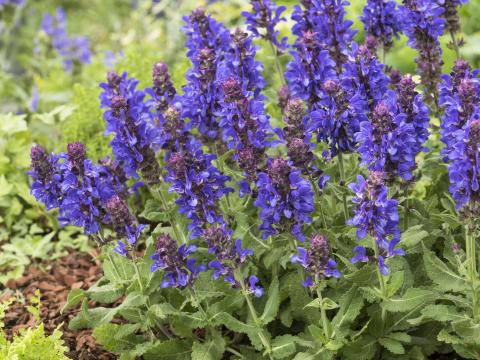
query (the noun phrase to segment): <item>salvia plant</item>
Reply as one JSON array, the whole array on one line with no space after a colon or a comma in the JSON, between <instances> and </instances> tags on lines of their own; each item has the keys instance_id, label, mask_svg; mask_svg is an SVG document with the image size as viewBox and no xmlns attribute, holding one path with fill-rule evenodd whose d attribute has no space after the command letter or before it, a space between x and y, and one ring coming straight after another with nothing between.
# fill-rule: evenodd
<instances>
[{"instance_id":1,"label":"salvia plant","mask_svg":"<svg viewBox=\"0 0 480 360\"><path fill-rule=\"evenodd\" d=\"M66 307L83 301L80 313L70 323L70 328L93 328L97 341L123 358L248 359L375 359L480 358L480 318L478 262L476 255L480 201L480 84L477 71L460 57L458 10L465 1L404 0L402 4L387 0L367 0L362 16L366 38L358 43L352 21L346 17L346 0L300 0L288 15L286 8L268 0L251 0L251 10L243 13L245 27L229 29L200 7L184 18L186 56L190 61L183 88L175 87L166 63L151 64L151 86L143 90L129 73L109 72L101 85L100 104L113 156L94 162L88 158L86 146L79 142L68 143L65 152L51 153L37 144L31 150L32 194L50 210L56 210L61 224L79 226L103 248L105 276L88 291L72 290ZM384 64L385 55L403 33L416 51L417 74L402 74ZM46 18L43 25L61 56L67 45L66 70L72 59L70 39L65 33L62 13ZM449 74L443 74L440 36L450 36L449 45L459 57ZM271 53L272 64L262 64L257 55L260 50ZM283 24L291 16L292 38L286 39ZM89 309L89 300L113 305ZM264 78L264 65L279 72Z\"/></svg>"}]
</instances>

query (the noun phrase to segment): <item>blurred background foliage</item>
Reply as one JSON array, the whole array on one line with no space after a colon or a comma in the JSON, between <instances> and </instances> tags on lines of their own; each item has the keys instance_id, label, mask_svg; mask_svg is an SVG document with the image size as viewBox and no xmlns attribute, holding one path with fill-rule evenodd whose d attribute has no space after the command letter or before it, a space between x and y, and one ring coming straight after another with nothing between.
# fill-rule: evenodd
<instances>
[{"instance_id":1,"label":"blurred background foliage","mask_svg":"<svg viewBox=\"0 0 480 360\"><path fill-rule=\"evenodd\" d=\"M98 98L100 91L98 84L103 81L108 70L125 71L139 80L141 88L150 86L150 70L153 63L160 60L168 64L177 90L184 84L184 74L190 65L185 55L182 17L198 6L203 6L218 19L232 28L242 23L241 11L251 9L247 0L226 0L222 1L202 0L92 0L84 1L62 0L24 0L23 5L17 7L7 6L0 8L0 271L0 282L19 275L31 261L48 256L60 256L68 246L88 250L88 240L74 229L60 229L54 214L48 213L29 196L29 181L27 176L30 146L34 143L39 143L54 151L63 151L66 143L79 140L86 144L90 158L97 160L110 154L108 137L103 136L104 124ZM46 33L40 30L43 14L54 13L58 6L66 11L68 34L85 36L89 39L92 56L91 63L86 65L76 64L72 72L65 72L61 60L49 43ZM472 0L461 9L463 37L466 43L461 54L475 66L479 66L480 25L475 15L480 13L480 0ZM273 122L278 121L280 115L273 110L280 81L270 59L273 55L269 47L259 41L261 48L258 53L259 60L266 64L265 76L270 85L267 91L267 108L271 113ZM415 51L406 46L406 38L402 37L388 54L386 60L387 64L406 73L414 71ZM366 0L352 0L347 13L357 30L361 28L359 18ZM444 71L448 73L454 59L454 52L447 48L448 36L443 37L445 55ZM280 29L283 35L289 35L292 22L289 18ZM279 1L290 9L297 0ZM358 42L364 41L361 29L355 37ZM289 58L288 52L280 60L285 64Z\"/></svg>"}]
</instances>

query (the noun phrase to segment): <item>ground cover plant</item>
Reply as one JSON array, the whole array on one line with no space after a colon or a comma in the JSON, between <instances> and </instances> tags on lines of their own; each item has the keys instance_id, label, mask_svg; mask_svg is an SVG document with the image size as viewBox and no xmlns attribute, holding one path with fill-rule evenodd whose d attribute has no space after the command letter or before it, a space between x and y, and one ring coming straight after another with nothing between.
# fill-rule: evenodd
<instances>
[{"instance_id":1,"label":"ground cover plant","mask_svg":"<svg viewBox=\"0 0 480 360\"><path fill-rule=\"evenodd\" d=\"M53 114L95 123L93 132L71 131L65 144L49 146L39 138L30 150L31 195L45 206L42 216L60 227L80 228L102 251L103 276L93 286L73 286L62 310L81 308L67 324L72 332L92 329L94 340L121 359L401 359L480 358L479 282L477 258L480 130L478 69L464 58L469 45L461 36L459 12L476 5L461 1L407 0L401 1L367 0L355 25L347 14L352 5L342 0L303 0L284 6L269 0L251 0L241 13L243 20L230 28L202 7L185 14L181 29L186 38L184 53L177 53L173 67L161 61L121 60L105 75L96 92L77 87L78 102L74 109L62 104ZM85 50L89 42L66 31L64 13L60 10L41 22L65 73L76 77L91 60ZM406 41L415 59L415 72L407 73L394 59L399 42ZM8 115L14 126L0 128L24 146L25 116ZM24 205L28 198L24 192L14 197ZM45 121L55 129L58 119ZM78 132L83 139L71 139Z\"/></svg>"}]
</instances>

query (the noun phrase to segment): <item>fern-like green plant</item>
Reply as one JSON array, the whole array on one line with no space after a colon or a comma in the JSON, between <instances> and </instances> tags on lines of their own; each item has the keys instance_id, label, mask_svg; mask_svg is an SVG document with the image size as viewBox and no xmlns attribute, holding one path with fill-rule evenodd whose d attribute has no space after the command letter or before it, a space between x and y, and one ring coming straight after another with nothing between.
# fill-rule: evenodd
<instances>
[{"instance_id":1,"label":"fern-like green plant","mask_svg":"<svg viewBox=\"0 0 480 360\"><path fill-rule=\"evenodd\" d=\"M63 360L69 358L64 354L68 349L61 338L62 334L58 328L50 335L46 335L44 328L44 324L40 322L40 293L38 289L35 294L30 300L30 305L26 308L34 317L36 321L36 325L32 328L22 329L19 333L14 335L11 341L8 340L4 329L4 324L3 320L6 312L13 301L9 300L0 303L0 360Z\"/></svg>"}]
</instances>

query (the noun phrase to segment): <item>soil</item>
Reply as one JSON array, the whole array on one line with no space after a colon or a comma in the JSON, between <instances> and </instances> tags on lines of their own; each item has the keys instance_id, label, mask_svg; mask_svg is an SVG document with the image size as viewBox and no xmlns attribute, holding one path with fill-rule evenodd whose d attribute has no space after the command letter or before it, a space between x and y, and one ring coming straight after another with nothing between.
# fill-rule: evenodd
<instances>
[{"instance_id":1,"label":"soil","mask_svg":"<svg viewBox=\"0 0 480 360\"><path fill-rule=\"evenodd\" d=\"M71 250L67 256L54 260L46 260L36 265L31 265L20 279L11 280L6 284L7 290L3 298L8 298L16 295L21 299L30 299L38 288L41 292L41 319L44 323L46 333L51 334L55 328L59 327L62 332L65 343L69 350L66 354L69 358L77 360L112 360L118 357L108 352L95 342L91 330L81 330L75 331L68 329L68 322L78 313L80 305L61 314L61 310L66 302L70 289L79 288L86 290L96 282L102 275L101 263L94 259L99 255L95 251L90 254L82 253ZM35 319L26 309L26 305L16 301L11 306L6 314L5 321L5 330L10 337L21 328L35 325ZM96 305L92 302L91 306Z\"/></svg>"}]
</instances>

